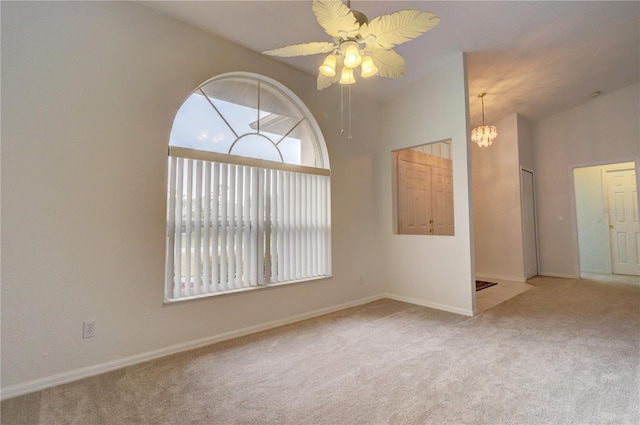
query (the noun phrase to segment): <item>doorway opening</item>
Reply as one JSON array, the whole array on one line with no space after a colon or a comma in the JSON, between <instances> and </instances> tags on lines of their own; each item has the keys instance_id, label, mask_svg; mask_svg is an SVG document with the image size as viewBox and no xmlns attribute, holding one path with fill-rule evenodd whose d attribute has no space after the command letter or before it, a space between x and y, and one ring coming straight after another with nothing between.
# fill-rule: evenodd
<instances>
[{"instance_id":1,"label":"doorway opening","mask_svg":"<svg viewBox=\"0 0 640 425\"><path fill-rule=\"evenodd\" d=\"M575 167L573 173L578 250L579 271L581 276L589 276L593 274L640 276L640 223L638 209L637 168L634 162Z\"/></svg>"},{"instance_id":2,"label":"doorway opening","mask_svg":"<svg viewBox=\"0 0 640 425\"><path fill-rule=\"evenodd\" d=\"M537 233L535 196L534 177L534 172L521 167L520 173L521 191L522 225L524 264L524 269L525 279L529 279L538 275L538 252Z\"/></svg>"}]
</instances>

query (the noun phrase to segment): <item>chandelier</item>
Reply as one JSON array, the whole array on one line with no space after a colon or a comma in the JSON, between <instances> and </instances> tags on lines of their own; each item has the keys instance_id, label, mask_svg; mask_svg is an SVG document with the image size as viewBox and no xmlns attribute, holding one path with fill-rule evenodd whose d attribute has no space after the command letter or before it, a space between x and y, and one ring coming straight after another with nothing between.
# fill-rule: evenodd
<instances>
[{"instance_id":1,"label":"chandelier","mask_svg":"<svg viewBox=\"0 0 640 425\"><path fill-rule=\"evenodd\" d=\"M497 131L495 126L486 126L484 119L484 103L483 98L488 93L482 93L477 96L482 99L482 126L474 128L472 131L471 140L476 143L480 147L486 147L490 146L497 136Z\"/></svg>"}]
</instances>

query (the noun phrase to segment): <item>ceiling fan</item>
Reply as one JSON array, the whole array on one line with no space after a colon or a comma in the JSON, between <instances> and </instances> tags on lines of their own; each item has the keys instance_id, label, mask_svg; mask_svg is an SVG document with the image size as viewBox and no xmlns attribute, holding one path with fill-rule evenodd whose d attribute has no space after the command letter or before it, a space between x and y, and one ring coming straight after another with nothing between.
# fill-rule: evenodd
<instances>
[{"instance_id":1,"label":"ceiling fan","mask_svg":"<svg viewBox=\"0 0 640 425\"><path fill-rule=\"evenodd\" d=\"M417 37L438 25L441 19L432 13L418 10L408 9L377 17L369 21L363 13L350 9L350 0L345 3L341 0L313 0L312 9L319 23L328 35L333 38L333 42L312 42L291 45L264 51L263 54L274 56L287 57L329 53L320 67L316 87L321 90L337 82L341 84L351 84L355 82L354 69L361 65L361 76L365 78L375 75L390 78L403 78L406 68L406 63L403 57L393 50L393 47Z\"/></svg>"}]
</instances>

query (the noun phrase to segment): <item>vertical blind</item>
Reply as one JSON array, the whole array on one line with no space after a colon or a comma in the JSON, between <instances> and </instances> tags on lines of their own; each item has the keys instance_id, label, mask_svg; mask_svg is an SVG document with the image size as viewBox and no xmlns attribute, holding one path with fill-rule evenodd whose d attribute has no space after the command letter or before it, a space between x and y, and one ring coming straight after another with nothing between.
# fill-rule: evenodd
<instances>
[{"instance_id":1,"label":"vertical blind","mask_svg":"<svg viewBox=\"0 0 640 425\"><path fill-rule=\"evenodd\" d=\"M166 278L165 297L168 301L243 290L276 284L324 277L331 275L330 186L328 170L289 166L252 159L243 164L246 157L232 163L169 155Z\"/></svg>"}]
</instances>

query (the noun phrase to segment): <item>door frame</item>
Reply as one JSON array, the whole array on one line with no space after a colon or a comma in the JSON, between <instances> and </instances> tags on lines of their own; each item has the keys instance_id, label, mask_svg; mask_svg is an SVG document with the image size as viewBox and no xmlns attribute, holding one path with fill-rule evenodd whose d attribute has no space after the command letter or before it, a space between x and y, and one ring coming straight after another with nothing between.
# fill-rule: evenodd
<instances>
[{"instance_id":1,"label":"door frame","mask_svg":"<svg viewBox=\"0 0 640 425\"><path fill-rule=\"evenodd\" d=\"M535 171L521 165L519 174L520 184L520 198L522 237L523 273L525 280L527 280L526 274L527 257L526 259L525 247L526 243L525 238L524 205L522 172L529 172L532 176L532 186L533 208L534 229L535 241L536 264L537 276L540 272L539 238L538 231L537 206L535 176Z\"/></svg>"},{"instance_id":2,"label":"door frame","mask_svg":"<svg viewBox=\"0 0 640 425\"><path fill-rule=\"evenodd\" d=\"M592 162L573 164L569 165L570 197L569 195L571 228L571 235L573 247L572 254L572 262L574 270L574 278L580 278L581 274L580 270L579 249L576 200L575 197L575 190L574 169L579 168L614 165L624 163L634 163L636 174L636 185L640 188L640 156L633 158L622 158L615 160L596 161ZM609 240L609 263L611 260L611 249ZM638 193L639 203L640 205L640 190ZM610 264L610 274L612 269Z\"/></svg>"}]
</instances>

